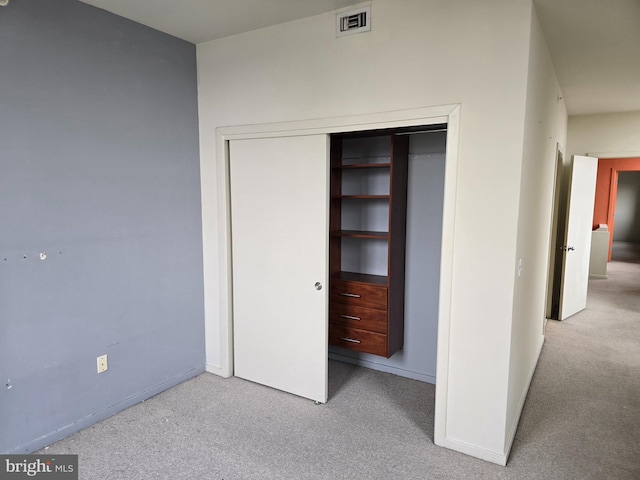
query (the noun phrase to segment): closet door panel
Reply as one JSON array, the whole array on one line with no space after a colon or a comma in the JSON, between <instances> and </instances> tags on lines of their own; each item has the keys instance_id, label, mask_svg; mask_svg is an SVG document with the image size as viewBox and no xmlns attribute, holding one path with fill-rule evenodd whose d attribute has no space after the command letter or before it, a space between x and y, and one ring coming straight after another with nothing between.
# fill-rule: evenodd
<instances>
[{"instance_id":1,"label":"closet door panel","mask_svg":"<svg viewBox=\"0 0 640 480\"><path fill-rule=\"evenodd\" d=\"M328 181L329 173L328 140L326 135L238 140L230 140L230 171L233 291L234 365L236 376L321 402L327 401L328 281Z\"/></svg>"}]
</instances>

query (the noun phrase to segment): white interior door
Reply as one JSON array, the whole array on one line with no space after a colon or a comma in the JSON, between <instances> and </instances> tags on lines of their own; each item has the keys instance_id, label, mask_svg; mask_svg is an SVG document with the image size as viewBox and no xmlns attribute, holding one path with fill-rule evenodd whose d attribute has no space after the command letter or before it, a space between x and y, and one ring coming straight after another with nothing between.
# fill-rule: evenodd
<instances>
[{"instance_id":1,"label":"white interior door","mask_svg":"<svg viewBox=\"0 0 640 480\"><path fill-rule=\"evenodd\" d=\"M591 242L591 236L597 172L597 158L575 155L572 159L569 187L565 242L563 249L563 263L559 313L559 319L563 320L576 313L586 308Z\"/></svg>"},{"instance_id":2,"label":"white interior door","mask_svg":"<svg viewBox=\"0 0 640 480\"><path fill-rule=\"evenodd\" d=\"M329 152L327 135L304 136L235 140L230 141L230 182L231 202L234 375L320 402L327 401L328 335L328 262Z\"/></svg>"}]
</instances>

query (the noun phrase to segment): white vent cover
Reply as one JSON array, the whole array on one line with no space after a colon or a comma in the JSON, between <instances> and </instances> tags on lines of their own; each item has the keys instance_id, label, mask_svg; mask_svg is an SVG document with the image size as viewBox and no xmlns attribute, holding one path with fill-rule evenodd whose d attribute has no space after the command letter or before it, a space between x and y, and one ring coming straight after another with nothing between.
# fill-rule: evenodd
<instances>
[{"instance_id":1,"label":"white vent cover","mask_svg":"<svg viewBox=\"0 0 640 480\"><path fill-rule=\"evenodd\" d=\"M371 30L371 6L369 5L364 7L352 10L337 13L337 37L359 33Z\"/></svg>"}]
</instances>

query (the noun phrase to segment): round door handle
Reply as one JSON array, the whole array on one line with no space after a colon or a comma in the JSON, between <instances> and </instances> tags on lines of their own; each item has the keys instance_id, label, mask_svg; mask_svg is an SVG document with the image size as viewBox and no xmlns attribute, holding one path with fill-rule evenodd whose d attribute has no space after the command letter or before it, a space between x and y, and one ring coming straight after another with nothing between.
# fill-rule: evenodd
<instances>
[{"instance_id":1,"label":"round door handle","mask_svg":"<svg viewBox=\"0 0 640 480\"><path fill-rule=\"evenodd\" d=\"M320 290L322 289L322 285L321 282L316 282L315 284L315 288L316 290Z\"/></svg>"}]
</instances>

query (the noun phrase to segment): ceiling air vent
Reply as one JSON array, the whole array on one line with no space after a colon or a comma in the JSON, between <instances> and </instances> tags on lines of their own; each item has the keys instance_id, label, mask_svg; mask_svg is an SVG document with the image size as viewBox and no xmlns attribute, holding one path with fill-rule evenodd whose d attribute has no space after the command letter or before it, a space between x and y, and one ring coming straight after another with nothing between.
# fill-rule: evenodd
<instances>
[{"instance_id":1,"label":"ceiling air vent","mask_svg":"<svg viewBox=\"0 0 640 480\"><path fill-rule=\"evenodd\" d=\"M359 33L371 30L371 5L349 11L339 12L337 15L337 37Z\"/></svg>"}]
</instances>

